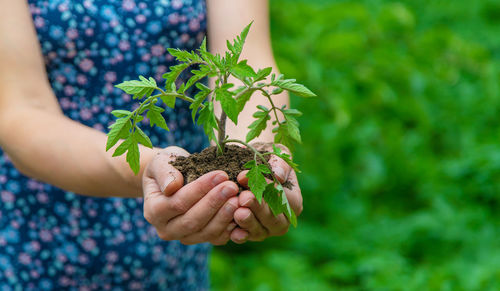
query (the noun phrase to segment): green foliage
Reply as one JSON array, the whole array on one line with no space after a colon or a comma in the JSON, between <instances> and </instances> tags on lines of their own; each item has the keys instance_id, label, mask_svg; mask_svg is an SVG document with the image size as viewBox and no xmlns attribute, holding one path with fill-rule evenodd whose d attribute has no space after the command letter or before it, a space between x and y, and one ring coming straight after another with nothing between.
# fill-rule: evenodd
<instances>
[{"instance_id":1,"label":"green foliage","mask_svg":"<svg viewBox=\"0 0 500 291\"><path fill-rule=\"evenodd\" d=\"M498 210L500 203L500 118L500 39L497 35L500 28L500 6L497 1L367 1L271 0L273 46L281 72L295 77L308 85L320 97L312 99L293 98L293 107L305 113L300 120L303 143L293 153L303 172L299 177L305 206L298 226L283 237L237 246L232 244L215 250L211 262L212 290L460 290L467 291L500 290L500 216Z\"/></svg>"},{"instance_id":2,"label":"green foliage","mask_svg":"<svg viewBox=\"0 0 500 291\"><path fill-rule=\"evenodd\" d=\"M285 80L283 74L277 78L273 75L270 82L265 82L273 69L269 67L256 71L244 60L238 61L251 25L250 23L233 42L227 42L228 51L224 57L207 52L205 39L198 50L189 52L169 47L168 52L180 62L163 75L165 82L165 89L158 87L154 79L139 76L139 80L126 81L116 86L135 98L143 100L138 108L132 112L124 110L116 110L112 112L117 118L116 122L110 126L106 150L110 149L121 139L125 139L116 149L113 156L118 156L127 153L126 160L136 175L140 169L140 155L138 143L150 148L154 147L149 138L137 125L143 118L145 112L151 126L158 126L163 129L169 130L162 114L165 110L156 104L160 101L167 107L174 108L177 97L191 103L192 119L202 126L209 140L217 144L219 154L223 154L225 142L239 142L255 152L255 160L247 165L250 169L249 174L249 188L255 195L260 203L263 198L277 203L269 203L275 216L283 212L295 227L297 223L295 215L291 209L281 184L272 173L271 167L260 152L247 143L259 136L265 128L272 112L278 118L277 112L281 111L284 117L284 121L276 120L278 130L285 129L278 132L277 141L292 147L291 140L301 142L298 121L294 118L300 115L296 109L276 108L271 97L285 90L306 97L316 96L303 85L298 84L292 79ZM250 126L246 141L230 140L225 136L225 125L227 117L236 125L239 116L254 92L261 92L267 99L271 106L270 110L259 104L257 112L253 116L258 119ZM190 71L192 75L188 81L177 86L176 82L181 73L192 66L198 66ZM206 77L215 77L215 88L211 89L199 82ZM227 81L231 76L243 81L243 85L233 91L234 84ZM223 113L220 117L215 116L214 101L220 102ZM187 90L194 85L200 91L192 98L186 95ZM271 176L271 182L266 181L264 174ZM287 156L287 162L297 167ZM265 164L256 164L260 158ZM151 95L158 90L158 95Z\"/></svg>"}]
</instances>

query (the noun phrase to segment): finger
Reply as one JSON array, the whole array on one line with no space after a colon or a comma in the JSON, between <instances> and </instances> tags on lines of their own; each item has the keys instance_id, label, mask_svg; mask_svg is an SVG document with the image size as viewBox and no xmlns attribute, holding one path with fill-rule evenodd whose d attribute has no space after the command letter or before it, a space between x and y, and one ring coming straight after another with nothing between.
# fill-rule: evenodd
<instances>
[{"instance_id":1,"label":"finger","mask_svg":"<svg viewBox=\"0 0 500 291\"><path fill-rule=\"evenodd\" d=\"M268 232L257 219L250 209L245 207L240 207L235 211L234 218L236 223L238 224L240 228L245 230L249 232L248 240L257 241L261 241L265 239L269 234Z\"/></svg>"},{"instance_id":2,"label":"finger","mask_svg":"<svg viewBox=\"0 0 500 291\"><path fill-rule=\"evenodd\" d=\"M296 171L291 171L288 180L291 184L291 190L284 186L284 189L291 207L293 209L297 216L300 215L303 210L303 198L301 194L301 190L299 186L297 176L295 172Z\"/></svg>"},{"instance_id":3,"label":"finger","mask_svg":"<svg viewBox=\"0 0 500 291\"><path fill-rule=\"evenodd\" d=\"M271 155L269 162L270 165L274 174L278 180L282 183L286 182L291 171L292 170L290 166L282 159L274 155Z\"/></svg>"},{"instance_id":4,"label":"finger","mask_svg":"<svg viewBox=\"0 0 500 291\"><path fill-rule=\"evenodd\" d=\"M246 242L249 236L249 232L238 227L236 227L231 233L230 237L233 242L237 244L241 244Z\"/></svg>"},{"instance_id":5,"label":"finger","mask_svg":"<svg viewBox=\"0 0 500 291\"><path fill-rule=\"evenodd\" d=\"M172 218L186 212L196 203L203 197L211 190L216 186L223 182L228 180L228 175L223 171L212 171L200 177L194 181L184 186L177 191L173 196L169 197L169 202L171 206L171 211L173 214Z\"/></svg>"},{"instance_id":6,"label":"finger","mask_svg":"<svg viewBox=\"0 0 500 291\"><path fill-rule=\"evenodd\" d=\"M173 194L183 186L184 182L182 174L173 166L169 163L172 161L178 156L187 156L190 154L181 148L177 147L169 147L157 153L157 155L149 164L144 174L144 178L155 180L158 185L160 192L168 196ZM159 194L156 188L152 193Z\"/></svg>"},{"instance_id":7,"label":"finger","mask_svg":"<svg viewBox=\"0 0 500 291\"><path fill-rule=\"evenodd\" d=\"M236 223L233 220L235 210L238 208L238 197L231 197L210 221L200 232L185 237L180 241L185 244L191 244L209 241L216 245L219 245L228 241L230 233L236 227Z\"/></svg>"},{"instance_id":8,"label":"finger","mask_svg":"<svg viewBox=\"0 0 500 291\"><path fill-rule=\"evenodd\" d=\"M178 236L183 237L200 232L210 221L228 200L236 195L239 189L235 183L231 181L227 181L218 185L208 192L200 201L195 204L183 215L176 217L169 221L165 231L169 233L175 234ZM222 226L219 233L223 231L224 227L226 227L230 220Z\"/></svg>"},{"instance_id":9,"label":"finger","mask_svg":"<svg viewBox=\"0 0 500 291\"><path fill-rule=\"evenodd\" d=\"M248 170L247 170L240 172L237 177L237 180L240 185L245 188L248 188L248 177L246 177Z\"/></svg>"},{"instance_id":10,"label":"finger","mask_svg":"<svg viewBox=\"0 0 500 291\"><path fill-rule=\"evenodd\" d=\"M230 239L231 234L233 230L237 227L237 223L233 222L228 225L226 230L217 238L211 241L210 242L214 245L225 245Z\"/></svg>"},{"instance_id":11,"label":"finger","mask_svg":"<svg viewBox=\"0 0 500 291\"><path fill-rule=\"evenodd\" d=\"M289 226L290 224L286 217L282 214L275 216L270 209L266 202L263 199L262 204L259 204L253 193L249 191L243 191L239 197L239 202L241 206L249 208L256 217L263 227L267 230L269 235L278 236L283 235L288 232Z\"/></svg>"}]
</instances>

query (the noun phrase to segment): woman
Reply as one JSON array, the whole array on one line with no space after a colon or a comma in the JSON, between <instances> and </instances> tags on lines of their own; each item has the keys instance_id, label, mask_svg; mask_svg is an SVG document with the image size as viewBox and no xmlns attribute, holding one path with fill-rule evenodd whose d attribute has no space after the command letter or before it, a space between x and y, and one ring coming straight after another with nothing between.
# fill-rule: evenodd
<instances>
[{"instance_id":1,"label":"woman","mask_svg":"<svg viewBox=\"0 0 500 291\"><path fill-rule=\"evenodd\" d=\"M222 171L211 172L184 187L181 174L167 163L172 156L200 150L206 145L201 130L191 123L187 104L179 103L174 112L166 112L167 121L174 132L168 134L154 130L147 132L154 144L164 148L141 148L141 173L135 177L123 158L112 158L110 152L104 152L106 137L103 132L112 120L109 113L112 109L132 107L135 102L112 85L140 74L159 77L174 62L165 52L166 46L192 50L198 47L206 31L212 52L224 52L226 39L231 39L251 21L255 20L243 55L254 67L264 67L274 63L270 45L267 1L221 0L122 1L98 0L73 1L65 0L40 0L18 1L0 0L0 148L0 199L0 289L26 290L95 289L147 289L194 290L207 288L207 242L220 245L230 240L240 243L286 233L289 224L283 215L274 218L266 204L259 205L248 190L237 196L238 188ZM228 135L237 138L245 137L244 129L251 123L251 114L243 111L239 132L234 125L228 125ZM283 179L296 180L295 173L280 159L273 164L275 173ZM296 213L301 213L302 201L299 187L286 193ZM271 131L261 135L260 141L271 141ZM288 104L288 97L284 94L277 103ZM263 101L256 98L251 108ZM245 184L243 172L238 183Z\"/></svg>"}]
</instances>

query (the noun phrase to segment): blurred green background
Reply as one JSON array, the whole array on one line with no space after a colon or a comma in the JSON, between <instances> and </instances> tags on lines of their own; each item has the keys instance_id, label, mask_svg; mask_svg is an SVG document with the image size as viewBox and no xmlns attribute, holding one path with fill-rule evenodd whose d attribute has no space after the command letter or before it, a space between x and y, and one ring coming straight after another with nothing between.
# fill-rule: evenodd
<instances>
[{"instance_id":1,"label":"blurred green background","mask_svg":"<svg viewBox=\"0 0 500 291\"><path fill-rule=\"evenodd\" d=\"M210 263L213 290L500 290L500 1L428 0L394 2L381 0L352 1L272 0L272 28L274 49L280 69L286 76L298 79L318 94L320 98L303 100L292 96L293 106L305 113L300 120L304 143L297 148L295 158L304 170L300 176L305 209L299 220L299 226L283 237L239 246L233 244L215 249Z\"/></svg>"}]
</instances>

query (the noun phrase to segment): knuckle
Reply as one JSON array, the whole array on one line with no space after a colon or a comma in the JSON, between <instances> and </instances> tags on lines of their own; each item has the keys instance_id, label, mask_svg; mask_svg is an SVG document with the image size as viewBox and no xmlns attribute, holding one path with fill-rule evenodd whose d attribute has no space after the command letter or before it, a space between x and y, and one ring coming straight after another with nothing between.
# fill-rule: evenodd
<instances>
[{"instance_id":1,"label":"knuckle","mask_svg":"<svg viewBox=\"0 0 500 291\"><path fill-rule=\"evenodd\" d=\"M185 213L188 209L188 208L182 200L178 199L172 199L169 203L169 209L176 213Z\"/></svg>"},{"instance_id":2,"label":"knuckle","mask_svg":"<svg viewBox=\"0 0 500 291\"><path fill-rule=\"evenodd\" d=\"M201 228L199 223L195 220L191 219L185 219L181 221L181 226L184 232L191 233L189 234L198 232Z\"/></svg>"}]
</instances>

